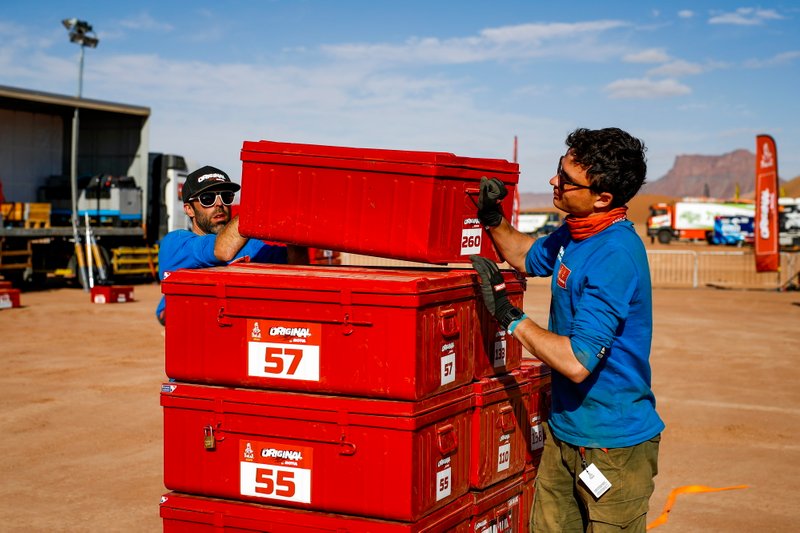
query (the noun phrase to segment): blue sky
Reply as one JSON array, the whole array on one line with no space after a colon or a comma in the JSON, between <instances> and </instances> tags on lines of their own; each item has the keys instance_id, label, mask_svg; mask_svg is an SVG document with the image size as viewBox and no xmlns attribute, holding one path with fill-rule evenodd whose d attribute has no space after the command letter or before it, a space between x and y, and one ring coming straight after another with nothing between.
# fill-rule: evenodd
<instances>
[{"instance_id":1,"label":"blue sky","mask_svg":"<svg viewBox=\"0 0 800 533\"><path fill-rule=\"evenodd\" d=\"M65 2L31 0L5 3L0 14L0 84L73 96L77 92L79 46L70 43L61 19L76 17L92 24L101 42L96 49L86 49L83 97L151 107L150 150L183 154L196 165L211 164L225 169L238 181L242 141L262 140L449 152L462 156L512 159L514 135L518 136L522 192L547 192L567 133L577 127L620 127L643 139L648 147L649 181L662 177L680 154L718 155L742 148L754 151L756 133L770 133L777 141L781 178L790 179L800 174L800 8L795 2L621 1L607 2L463 1L212 1Z\"/></svg>"}]
</instances>

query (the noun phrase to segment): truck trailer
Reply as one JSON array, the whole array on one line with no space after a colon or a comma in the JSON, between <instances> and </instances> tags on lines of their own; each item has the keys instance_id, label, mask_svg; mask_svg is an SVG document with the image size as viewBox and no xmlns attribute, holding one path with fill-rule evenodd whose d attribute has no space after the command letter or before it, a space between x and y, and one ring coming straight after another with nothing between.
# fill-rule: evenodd
<instances>
[{"instance_id":1,"label":"truck trailer","mask_svg":"<svg viewBox=\"0 0 800 533\"><path fill-rule=\"evenodd\" d=\"M674 240L704 240L709 243L713 244L713 237L715 217L724 216L755 216L755 204L741 201L729 201L706 199L685 198L678 201L657 203L650 206L650 215L647 222L647 233L653 243L656 239L663 244L667 244Z\"/></svg>"},{"instance_id":2,"label":"truck trailer","mask_svg":"<svg viewBox=\"0 0 800 533\"><path fill-rule=\"evenodd\" d=\"M0 275L18 284L43 282L48 277L61 276L77 281L85 287L90 280L126 276L157 276L157 243L166 232L186 225L186 218L181 207L179 191L188 171L184 157L148 152L150 108L0 86L0 180L4 197L0 225ZM71 125L76 106L80 114L77 156L79 240L95 244L83 258L79 258L72 226L71 161ZM78 267L83 259L95 264L92 272Z\"/></svg>"}]
</instances>

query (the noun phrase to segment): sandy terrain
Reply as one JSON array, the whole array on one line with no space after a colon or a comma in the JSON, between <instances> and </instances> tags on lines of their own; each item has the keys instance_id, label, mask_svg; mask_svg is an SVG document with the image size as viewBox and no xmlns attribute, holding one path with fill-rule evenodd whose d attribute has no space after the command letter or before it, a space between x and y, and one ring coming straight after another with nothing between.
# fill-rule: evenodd
<instances>
[{"instance_id":1,"label":"sandy terrain","mask_svg":"<svg viewBox=\"0 0 800 533\"><path fill-rule=\"evenodd\" d=\"M0 311L0 369L2 437L0 441L0 530L14 531L160 531L158 505L163 489L159 389L164 377L162 329L152 315L161 291L157 285L136 285L133 303L106 305L90 304L88 295L77 288L23 293L24 308ZM748 489L679 496L667 523L655 531L792 531L800 515L795 496L796 465L800 463L800 366L796 363L800 352L800 293L703 289L671 290L655 290L654 387L667 428L663 436L660 469L649 518L658 516L672 488L693 484L723 487L746 484ZM525 308L533 317L544 318L549 300L548 288L540 282L529 285Z\"/></svg>"}]
</instances>

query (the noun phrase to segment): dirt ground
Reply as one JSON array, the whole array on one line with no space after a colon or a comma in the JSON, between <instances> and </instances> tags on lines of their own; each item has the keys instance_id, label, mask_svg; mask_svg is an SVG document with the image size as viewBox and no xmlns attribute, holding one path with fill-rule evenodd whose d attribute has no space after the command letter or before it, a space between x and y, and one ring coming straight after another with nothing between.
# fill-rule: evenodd
<instances>
[{"instance_id":1,"label":"dirt ground","mask_svg":"<svg viewBox=\"0 0 800 533\"><path fill-rule=\"evenodd\" d=\"M164 376L164 337L152 314L161 290L156 284L135 286L136 302L108 305L91 304L87 293L75 288L22 293L23 308L0 311L0 372L2 437L0 441L0 529L7 531L160 531L158 504L165 490L162 483L162 423L159 393ZM697 484L720 488L747 484L747 489L679 496L667 522L655 531L793 531L800 516L795 494L797 466L800 460L800 293L703 289L657 289L654 296L656 324L652 362L658 408L667 425L661 445L660 470L648 520L657 518L672 488ZM530 284L525 303L528 314L544 321L549 300L548 286L540 282Z\"/></svg>"}]
</instances>

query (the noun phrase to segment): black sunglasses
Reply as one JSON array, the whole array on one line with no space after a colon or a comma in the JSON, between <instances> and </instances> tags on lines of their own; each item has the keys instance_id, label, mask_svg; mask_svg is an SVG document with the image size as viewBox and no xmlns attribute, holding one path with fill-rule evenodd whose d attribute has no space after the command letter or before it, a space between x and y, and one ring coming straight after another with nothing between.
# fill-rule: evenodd
<instances>
[{"instance_id":1,"label":"black sunglasses","mask_svg":"<svg viewBox=\"0 0 800 533\"><path fill-rule=\"evenodd\" d=\"M234 199L235 193L228 191L221 191L217 192L205 192L200 194L190 200L198 200L203 207L208 208L214 206L216 203L216 198L219 196L224 206L231 205Z\"/></svg>"},{"instance_id":2,"label":"black sunglasses","mask_svg":"<svg viewBox=\"0 0 800 533\"><path fill-rule=\"evenodd\" d=\"M594 187L591 185L584 185L576 183L563 169L562 164L564 156L560 156L559 163L557 169L558 184L557 186L562 192L571 190L584 189L591 189ZM564 189L568 185L573 187L569 189Z\"/></svg>"}]
</instances>

